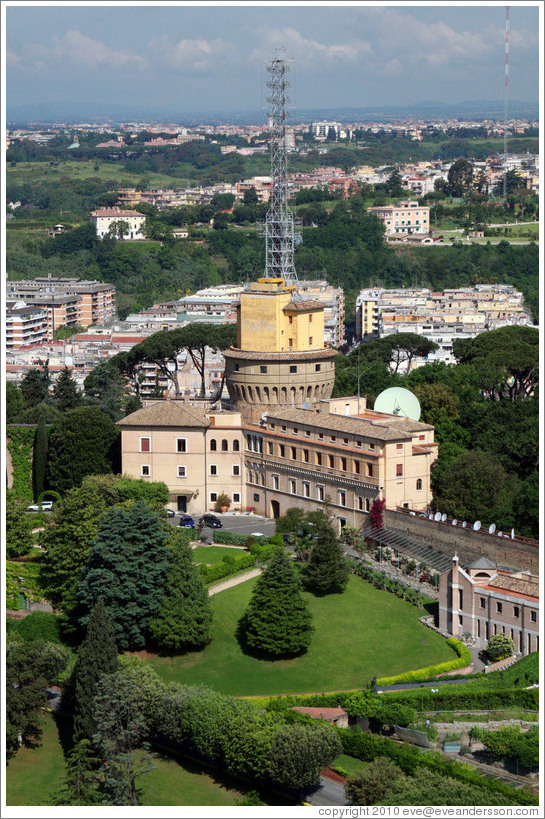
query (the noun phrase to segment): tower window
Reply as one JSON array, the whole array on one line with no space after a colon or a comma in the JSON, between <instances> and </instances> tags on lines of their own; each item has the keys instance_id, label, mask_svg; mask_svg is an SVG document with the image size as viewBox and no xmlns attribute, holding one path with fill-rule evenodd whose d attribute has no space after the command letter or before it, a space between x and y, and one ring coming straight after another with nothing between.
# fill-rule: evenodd
<instances>
[{"instance_id":1,"label":"tower window","mask_svg":"<svg viewBox=\"0 0 545 819\"><path fill-rule=\"evenodd\" d=\"M295 365L290 365L290 373L297 373L297 366ZM290 341L290 347L291 345L291 339Z\"/></svg>"}]
</instances>

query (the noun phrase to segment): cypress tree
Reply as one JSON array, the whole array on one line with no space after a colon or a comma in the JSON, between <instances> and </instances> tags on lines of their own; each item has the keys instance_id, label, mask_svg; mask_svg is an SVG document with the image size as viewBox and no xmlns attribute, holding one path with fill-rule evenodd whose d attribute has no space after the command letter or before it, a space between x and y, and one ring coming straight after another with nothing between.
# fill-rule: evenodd
<instances>
[{"instance_id":1,"label":"cypress tree","mask_svg":"<svg viewBox=\"0 0 545 819\"><path fill-rule=\"evenodd\" d=\"M181 653L188 650L202 647L210 642L212 614L208 593L204 586L196 565L193 561L191 548L183 542L174 544L169 572L162 601L156 617L150 622L149 633L161 651L172 653Z\"/></svg>"},{"instance_id":2,"label":"cypress tree","mask_svg":"<svg viewBox=\"0 0 545 819\"><path fill-rule=\"evenodd\" d=\"M32 479L34 500L37 500L44 490L48 445L48 440L45 417L45 413L41 412L38 419L34 440L32 470Z\"/></svg>"},{"instance_id":3,"label":"cypress tree","mask_svg":"<svg viewBox=\"0 0 545 819\"><path fill-rule=\"evenodd\" d=\"M98 690L99 678L104 674L112 674L117 671L118 663L118 656L114 628L107 615L103 600L101 596L96 602L89 618L86 636L79 649L78 656L74 669L74 738L76 742L85 739L91 740L94 731L93 708L93 702Z\"/></svg>"},{"instance_id":4,"label":"cypress tree","mask_svg":"<svg viewBox=\"0 0 545 819\"><path fill-rule=\"evenodd\" d=\"M249 605L239 624L239 633L241 640L250 651L273 658L294 656L305 652L309 647L313 629L311 614L301 594L301 585L287 556L283 549L278 549L273 555L268 566L256 582Z\"/></svg>"},{"instance_id":5,"label":"cypress tree","mask_svg":"<svg viewBox=\"0 0 545 819\"><path fill-rule=\"evenodd\" d=\"M332 527L329 523L324 522L320 527L318 537L312 549L308 563L304 567L302 571L304 588L318 595L323 595L343 592L346 587L348 581L350 570L339 541Z\"/></svg>"}]
</instances>

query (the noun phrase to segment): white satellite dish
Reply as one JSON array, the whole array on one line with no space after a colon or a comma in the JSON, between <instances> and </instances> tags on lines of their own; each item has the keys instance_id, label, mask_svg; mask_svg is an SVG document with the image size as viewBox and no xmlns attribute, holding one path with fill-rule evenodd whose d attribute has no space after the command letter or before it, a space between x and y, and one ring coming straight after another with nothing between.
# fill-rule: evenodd
<instances>
[{"instance_id":1,"label":"white satellite dish","mask_svg":"<svg viewBox=\"0 0 545 819\"><path fill-rule=\"evenodd\" d=\"M446 521L447 517L446 513L443 513L441 517L441 521L444 522Z\"/></svg>"},{"instance_id":2,"label":"white satellite dish","mask_svg":"<svg viewBox=\"0 0 545 819\"><path fill-rule=\"evenodd\" d=\"M479 531L481 527L481 523L480 521L476 521L473 526L473 528L475 531Z\"/></svg>"},{"instance_id":3,"label":"white satellite dish","mask_svg":"<svg viewBox=\"0 0 545 819\"><path fill-rule=\"evenodd\" d=\"M457 520L455 517L452 521L452 526L456 526L457 524Z\"/></svg>"},{"instance_id":4,"label":"white satellite dish","mask_svg":"<svg viewBox=\"0 0 545 819\"><path fill-rule=\"evenodd\" d=\"M440 521L441 519L441 513L439 512L437 512L434 517L435 522L436 521Z\"/></svg>"},{"instance_id":5,"label":"white satellite dish","mask_svg":"<svg viewBox=\"0 0 545 819\"><path fill-rule=\"evenodd\" d=\"M421 412L420 404L417 397L410 391L406 389L398 387L391 387L380 393L375 400L374 411L409 418L415 421L419 420Z\"/></svg>"},{"instance_id":6,"label":"white satellite dish","mask_svg":"<svg viewBox=\"0 0 545 819\"><path fill-rule=\"evenodd\" d=\"M489 527L489 533L493 535L496 530L496 526L493 522Z\"/></svg>"},{"instance_id":7,"label":"white satellite dish","mask_svg":"<svg viewBox=\"0 0 545 819\"><path fill-rule=\"evenodd\" d=\"M496 534L500 537L503 537L503 533L504 532L500 531Z\"/></svg>"},{"instance_id":8,"label":"white satellite dish","mask_svg":"<svg viewBox=\"0 0 545 819\"><path fill-rule=\"evenodd\" d=\"M514 529L511 530L511 536L510 534L511 539L514 539L515 535Z\"/></svg>"},{"instance_id":9,"label":"white satellite dish","mask_svg":"<svg viewBox=\"0 0 545 819\"><path fill-rule=\"evenodd\" d=\"M307 401L305 401L302 405L302 409L306 409L307 410L311 409L311 406L309 402Z\"/></svg>"},{"instance_id":10,"label":"white satellite dish","mask_svg":"<svg viewBox=\"0 0 545 819\"><path fill-rule=\"evenodd\" d=\"M467 524L468 523L464 520L462 524L462 528L466 528Z\"/></svg>"}]
</instances>

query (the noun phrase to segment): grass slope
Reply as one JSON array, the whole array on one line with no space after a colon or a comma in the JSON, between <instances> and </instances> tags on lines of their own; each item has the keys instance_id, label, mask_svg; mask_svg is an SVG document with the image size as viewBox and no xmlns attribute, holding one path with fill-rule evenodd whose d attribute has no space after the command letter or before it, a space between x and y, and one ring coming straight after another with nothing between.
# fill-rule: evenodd
<instances>
[{"instance_id":1,"label":"grass slope","mask_svg":"<svg viewBox=\"0 0 545 819\"><path fill-rule=\"evenodd\" d=\"M211 601L214 610L213 641L204 650L173 658L152 658L150 662L162 679L189 684L205 683L224 693L235 695L248 695L317 692L355 688L365 686L375 673L379 676L395 674L452 659L454 655L441 637L417 622L421 611L393 595L375 588L359 578L351 577L345 594L321 598L305 593L312 612L315 631L310 648L306 655L295 659L271 661L257 659L243 653L235 637L237 623L248 604L255 580L248 581L214 596Z\"/></svg>"}]
</instances>

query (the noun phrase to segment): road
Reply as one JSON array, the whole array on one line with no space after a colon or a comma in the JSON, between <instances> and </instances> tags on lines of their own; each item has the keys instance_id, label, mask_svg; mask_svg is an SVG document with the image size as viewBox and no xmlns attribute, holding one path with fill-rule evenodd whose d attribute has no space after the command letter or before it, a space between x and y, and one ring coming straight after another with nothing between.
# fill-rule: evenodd
<instances>
[{"instance_id":1,"label":"road","mask_svg":"<svg viewBox=\"0 0 545 819\"><path fill-rule=\"evenodd\" d=\"M345 796L344 785L323 776L320 776L320 784L316 790L306 796L305 802L314 806L345 806L350 804Z\"/></svg>"},{"instance_id":2,"label":"road","mask_svg":"<svg viewBox=\"0 0 545 819\"><path fill-rule=\"evenodd\" d=\"M225 514L215 514L221 520L223 525L222 530L212 530L216 532L225 531L239 534L250 535L254 534L271 535L275 534L275 521L270 519L253 514L249 515L229 513ZM179 514L172 518L168 520L174 525L179 525ZM197 525L201 516L199 513L191 516Z\"/></svg>"}]
</instances>

